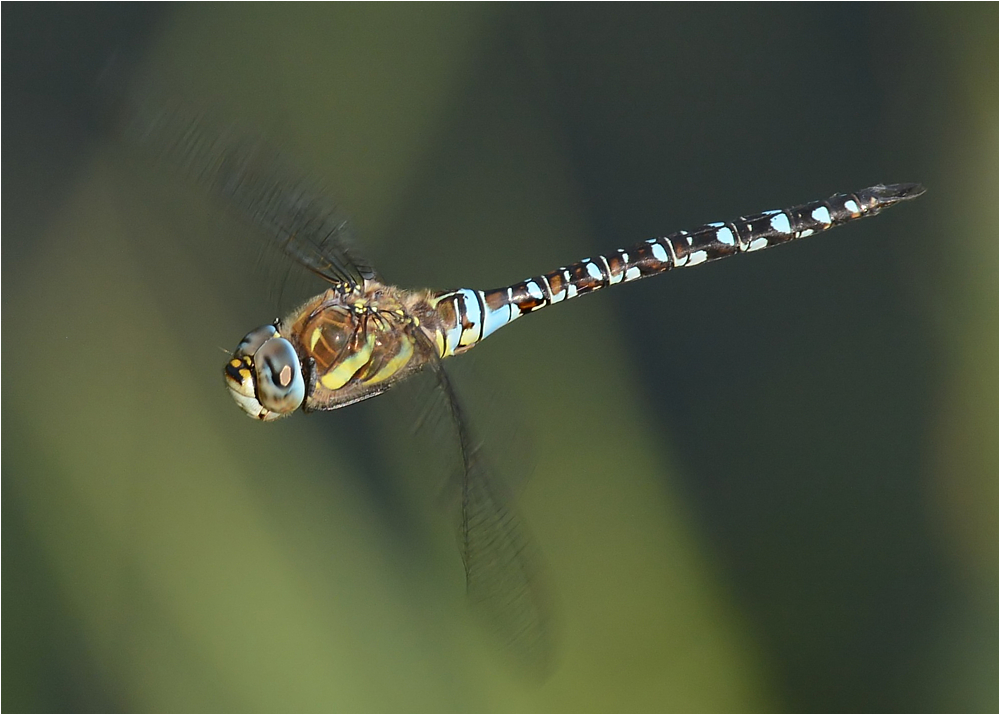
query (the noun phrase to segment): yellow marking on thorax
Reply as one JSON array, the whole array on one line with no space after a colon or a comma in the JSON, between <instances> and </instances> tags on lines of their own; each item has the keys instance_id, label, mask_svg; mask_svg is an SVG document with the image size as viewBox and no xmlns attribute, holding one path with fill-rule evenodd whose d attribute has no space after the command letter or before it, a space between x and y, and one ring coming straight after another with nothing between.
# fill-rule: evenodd
<instances>
[{"instance_id":1,"label":"yellow marking on thorax","mask_svg":"<svg viewBox=\"0 0 1000 715\"><path fill-rule=\"evenodd\" d=\"M408 338L400 342L399 352L374 375L365 381L366 384L374 384L385 380L393 376L407 364L411 358L414 352L413 342Z\"/></svg>"},{"instance_id":2,"label":"yellow marking on thorax","mask_svg":"<svg viewBox=\"0 0 1000 715\"><path fill-rule=\"evenodd\" d=\"M364 345L356 352L339 363L320 378L320 383L329 390L336 390L342 387L370 360L374 346L375 340L374 334L369 334Z\"/></svg>"},{"instance_id":3,"label":"yellow marking on thorax","mask_svg":"<svg viewBox=\"0 0 1000 715\"><path fill-rule=\"evenodd\" d=\"M310 337L310 342L309 347L310 353L314 351L316 345L322 337L322 333L321 329L317 327L313 331Z\"/></svg>"},{"instance_id":4,"label":"yellow marking on thorax","mask_svg":"<svg viewBox=\"0 0 1000 715\"><path fill-rule=\"evenodd\" d=\"M435 331L435 345L437 350L438 356L443 358L448 356L446 349L447 348L445 338L441 331Z\"/></svg>"}]
</instances>

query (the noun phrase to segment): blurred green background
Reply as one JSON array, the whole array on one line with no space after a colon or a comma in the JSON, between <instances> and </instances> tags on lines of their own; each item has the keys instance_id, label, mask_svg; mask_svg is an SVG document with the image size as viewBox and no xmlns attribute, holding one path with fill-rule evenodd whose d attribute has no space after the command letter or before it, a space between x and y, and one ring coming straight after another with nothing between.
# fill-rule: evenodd
<instances>
[{"instance_id":1,"label":"blurred green background","mask_svg":"<svg viewBox=\"0 0 1000 715\"><path fill-rule=\"evenodd\" d=\"M998 708L997 402L998 5L320 5L52 6L3 4L3 23L3 692L3 711L747 711L994 711ZM309 285L202 197L152 175L94 128L95 80L111 56L192 104L263 129L343 204L384 277L402 286L494 287L648 237L884 182L923 181L928 195L879 217L789 247L609 291L520 321L465 357L505 400L530 439L535 469L519 500L557 601L559 653L547 680L524 678L499 659L466 611L458 552L416 474L375 404L264 426L240 416L221 384L223 357L246 331L283 313ZM497 452L528 450L507 438Z\"/></svg>"}]
</instances>

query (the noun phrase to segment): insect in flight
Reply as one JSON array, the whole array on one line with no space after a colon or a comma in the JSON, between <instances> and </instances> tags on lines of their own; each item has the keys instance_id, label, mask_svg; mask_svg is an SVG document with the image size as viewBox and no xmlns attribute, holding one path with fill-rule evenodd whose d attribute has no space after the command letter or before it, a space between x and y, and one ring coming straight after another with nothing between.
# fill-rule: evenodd
<instances>
[{"instance_id":1,"label":"insect in flight","mask_svg":"<svg viewBox=\"0 0 1000 715\"><path fill-rule=\"evenodd\" d=\"M465 352L504 326L529 313L613 285L785 243L869 216L925 192L919 184L878 185L783 209L763 212L651 239L498 289L410 290L387 284L352 248L349 226L320 193L311 190L263 142L228 132L212 133L203 122L172 112L157 111L134 123L132 134L184 163L189 171L283 248L288 255L327 282L327 289L291 311L286 317L247 333L224 367L225 383L238 405L255 420L272 421L301 410L307 412L337 409L376 396L419 372L430 372L438 384L458 439L462 470L459 499L459 541L470 596L484 605L498 633L525 660L544 660L547 647L545 601L536 582L515 513L493 481L470 434L462 406L441 361Z\"/></svg>"},{"instance_id":2,"label":"insect in flight","mask_svg":"<svg viewBox=\"0 0 1000 715\"><path fill-rule=\"evenodd\" d=\"M691 266L809 236L859 218L875 215L885 208L920 195L924 188L915 184L880 185L784 209L768 211L649 240L498 289L410 290L384 284L370 271L345 263L335 255L301 252L299 246L287 246L299 261L332 283L330 288L292 311L286 318L252 331L241 342L225 369L226 383L239 406L253 418L269 422L295 412L337 409L382 393L405 378L446 358L466 352L498 329L533 311L610 286L659 274L676 267Z\"/></svg>"}]
</instances>

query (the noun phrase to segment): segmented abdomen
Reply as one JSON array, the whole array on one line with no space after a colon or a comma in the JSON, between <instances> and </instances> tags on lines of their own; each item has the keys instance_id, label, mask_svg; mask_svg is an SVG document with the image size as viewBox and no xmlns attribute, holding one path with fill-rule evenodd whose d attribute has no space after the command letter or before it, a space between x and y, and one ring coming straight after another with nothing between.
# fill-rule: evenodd
<instances>
[{"instance_id":1,"label":"segmented abdomen","mask_svg":"<svg viewBox=\"0 0 1000 715\"><path fill-rule=\"evenodd\" d=\"M859 218L873 215L893 204L921 195L925 190L918 184L876 185L852 194L837 194L827 199L742 217L732 222L711 223L690 231L682 231L578 262L504 288L489 290L461 289L436 293L430 300L442 317L443 331L439 346L442 356L463 352L503 326L530 312L609 286L659 274L676 267L692 266L743 252L754 251L809 236Z\"/></svg>"}]
</instances>

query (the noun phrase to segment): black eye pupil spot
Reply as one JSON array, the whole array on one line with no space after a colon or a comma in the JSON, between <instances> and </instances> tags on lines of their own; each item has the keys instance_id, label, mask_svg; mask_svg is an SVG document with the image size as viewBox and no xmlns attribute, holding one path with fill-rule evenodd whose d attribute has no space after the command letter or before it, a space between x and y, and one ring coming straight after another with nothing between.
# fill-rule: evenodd
<instances>
[{"instance_id":1,"label":"black eye pupil spot","mask_svg":"<svg viewBox=\"0 0 1000 715\"><path fill-rule=\"evenodd\" d=\"M274 384L280 387L285 388L291 384L293 375L292 367L288 364L280 365L271 357L266 357L266 363Z\"/></svg>"}]
</instances>

